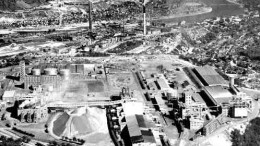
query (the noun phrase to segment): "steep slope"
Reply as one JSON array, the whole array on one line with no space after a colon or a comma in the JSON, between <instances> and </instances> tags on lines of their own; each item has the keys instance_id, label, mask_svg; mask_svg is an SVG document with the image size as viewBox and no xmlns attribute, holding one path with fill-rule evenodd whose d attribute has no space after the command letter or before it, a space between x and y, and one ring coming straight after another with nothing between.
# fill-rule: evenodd
<instances>
[{"instance_id":1,"label":"steep slope","mask_svg":"<svg viewBox=\"0 0 260 146\"><path fill-rule=\"evenodd\" d=\"M0 0L0 10L15 11L15 10L24 9L28 9L34 6L38 6L47 2L49 0Z\"/></svg>"}]
</instances>

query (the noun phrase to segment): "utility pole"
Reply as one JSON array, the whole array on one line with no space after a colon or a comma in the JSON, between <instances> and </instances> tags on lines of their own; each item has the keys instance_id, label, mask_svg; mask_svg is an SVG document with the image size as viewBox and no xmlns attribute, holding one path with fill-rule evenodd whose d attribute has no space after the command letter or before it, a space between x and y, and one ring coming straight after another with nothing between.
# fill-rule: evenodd
<instances>
[{"instance_id":1,"label":"utility pole","mask_svg":"<svg viewBox=\"0 0 260 146\"><path fill-rule=\"evenodd\" d=\"M89 29L91 33L92 31L92 3L93 2L89 1Z\"/></svg>"}]
</instances>

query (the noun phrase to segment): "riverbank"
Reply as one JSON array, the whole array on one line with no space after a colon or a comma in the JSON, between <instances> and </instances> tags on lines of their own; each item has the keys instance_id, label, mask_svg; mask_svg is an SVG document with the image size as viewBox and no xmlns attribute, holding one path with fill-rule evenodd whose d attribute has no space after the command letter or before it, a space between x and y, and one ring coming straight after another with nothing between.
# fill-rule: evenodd
<instances>
[{"instance_id":1,"label":"riverbank","mask_svg":"<svg viewBox=\"0 0 260 146\"><path fill-rule=\"evenodd\" d=\"M165 23L178 23L182 21L184 21L187 23L191 23L200 22L206 19L208 19L216 17L227 17L239 15L244 13L244 10L240 5L232 3L226 0L200 0L202 4L203 3L207 6L212 8L212 10L211 12L199 14L195 14L190 16L185 16L172 18L168 18L164 19L154 20L155 22L157 21Z\"/></svg>"},{"instance_id":2,"label":"riverbank","mask_svg":"<svg viewBox=\"0 0 260 146\"><path fill-rule=\"evenodd\" d=\"M243 7L243 5L236 0L227 0L228 2L239 5L239 6Z\"/></svg>"},{"instance_id":3,"label":"riverbank","mask_svg":"<svg viewBox=\"0 0 260 146\"><path fill-rule=\"evenodd\" d=\"M203 10L189 14L180 14L168 16L164 16L158 19L152 19L152 21L157 21L163 19L168 19L179 18L183 17L192 16L199 15L212 12L212 8L210 7L207 7L203 8L201 9Z\"/></svg>"}]
</instances>

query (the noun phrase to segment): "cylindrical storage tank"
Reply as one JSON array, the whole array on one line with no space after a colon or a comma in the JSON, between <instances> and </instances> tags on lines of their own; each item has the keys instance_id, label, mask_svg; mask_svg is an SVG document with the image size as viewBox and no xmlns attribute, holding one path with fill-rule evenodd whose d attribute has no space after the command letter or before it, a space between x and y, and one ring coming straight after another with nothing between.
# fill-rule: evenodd
<instances>
[{"instance_id":1,"label":"cylindrical storage tank","mask_svg":"<svg viewBox=\"0 0 260 146\"><path fill-rule=\"evenodd\" d=\"M119 106L115 108L118 110L118 111L122 109L123 108Z\"/></svg>"},{"instance_id":2,"label":"cylindrical storage tank","mask_svg":"<svg viewBox=\"0 0 260 146\"><path fill-rule=\"evenodd\" d=\"M35 122L36 124L37 120L37 112L34 112L33 117L32 123L33 122Z\"/></svg>"},{"instance_id":3,"label":"cylindrical storage tank","mask_svg":"<svg viewBox=\"0 0 260 146\"><path fill-rule=\"evenodd\" d=\"M27 115L27 122L30 123L32 122L31 116L32 117L31 113L27 113L26 117Z\"/></svg>"},{"instance_id":4,"label":"cylindrical storage tank","mask_svg":"<svg viewBox=\"0 0 260 146\"><path fill-rule=\"evenodd\" d=\"M51 84L51 86L48 86L48 91L51 92L55 89L54 88Z\"/></svg>"},{"instance_id":5,"label":"cylindrical storage tank","mask_svg":"<svg viewBox=\"0 0 260 146\"><path fill-rule=\"evenodd\" d=\"M32 69L33 68L29 67L27 68L26 69L26 74L31 74L32 73Z\"/></svg>"},{"instance_id":6,"label":"cylindrical storage tank","mask_svg":"<svg viewBox=\"0 0 260 146\"><path fill-rule=\"evenodd\" d=\"M169 100L170 99L174 97L173 93L171 92L167 92L167 96Z\"/></svg>"},{"instance_id":7,"label":"cylindrical storage tank","mask_svg":"<svg viewBox=\"0 0 260 146\"><path fill-rule=\"evenodd\" d=\"M46 68L45 70L44 68L45 75L48 75L53 76L57 75L57 69L55 68Z\"/></svg>"},{"instance_id":8,"label":"cylindrical storage tank","mask_svg":"<svg viewBox=\"0 0 260 146\"><path fill-rule=\"evenodd\" d=\"M61 69L60 71L60 75L66 80L68 80L70 76L70 70L68 69Z\"/></svg>"},{"instance_id":9,"label":"cylindrical storage tank","mask_svg":"<svg viewBox=\"0 0 260 146\"><path fill-rule=\"evenodd\" d=\"M110 113L115 113L117 111L114 109L109 110L112 112Z\"/></svg>"},{"instance_id":10,"label":"cylindrical storage tank","mask_svg":"<svg viewBox=\"0 0 260 146\"><path fill-rule=\"evenodd\" d=\"M113 127L114 129L118 129L121 128L117 125L114 125Z\"/></svg>"},{"instance_id":11,"label":"cylindrical storage tank","mask_svg":"<svg viewBox=\"0 0 260 146\"><path fill-rule=\"evenodd\" d=\"M33 68L35 69L32 69L32 75L36 75L37 76L41 75L41 70L37 68Z\"/></svg>"},{"instance_id":12,"label":"cylindrical storage tank","mask_svg":"<svg viewBox=\"0 0 260 146\"><path fill-rule=\"evenodd\" d=\"M112 119L113 121L117 120L117 117L113 116Z\"/></svg>"},{"instance_id":13,"label":"cylindrical storage tank","mask_svg":"<svg viewBox=\"0 0 260 146\"><path fill-rule=\"evenodd\" d=\"M22 112L20 116L20 120L21 122L25 122L25 114Z\"/></svg>"}]
</instances>

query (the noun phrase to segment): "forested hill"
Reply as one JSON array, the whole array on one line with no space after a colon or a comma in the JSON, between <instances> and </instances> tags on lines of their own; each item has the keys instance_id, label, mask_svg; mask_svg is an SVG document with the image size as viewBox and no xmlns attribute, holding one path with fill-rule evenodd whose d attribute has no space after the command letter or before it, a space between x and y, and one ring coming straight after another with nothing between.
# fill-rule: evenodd
<instances>
[{"instance_id":1,"label":"forested hill","mask_svg":"<svg viewBox=\"0 0 260 146\"><path fill-rule=\"evenodd\" d=\"M13 11L21 9L27 9L37 6L46 2L48 0L0 0L0 10L4 10Z\"/></svg>"}]
</instances>

